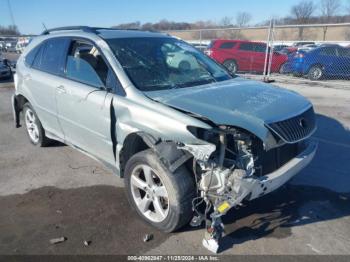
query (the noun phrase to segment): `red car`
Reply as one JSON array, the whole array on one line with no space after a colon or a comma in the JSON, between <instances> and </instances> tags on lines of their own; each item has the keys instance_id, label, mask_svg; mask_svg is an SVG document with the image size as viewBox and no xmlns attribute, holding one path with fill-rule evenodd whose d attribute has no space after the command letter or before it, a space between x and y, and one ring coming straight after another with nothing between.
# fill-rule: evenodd
<instances>
[{"instance_id":1,"label":"red car","mask_svg":"<svg viewBox=\"0 0 350 262\"><path fill-rule=\"evenodd\" d=\"M259 72L260 73L264 71L266 45L265 43L248 41L240 40L213 40L210 44L205 52L209 56L225 66L231 73L235 73L238 71ZM273 55L271 67L271 72L278 72L282 69L282 65L288 60L288 56L274 51Z\"/></svg>"}]
</instances>

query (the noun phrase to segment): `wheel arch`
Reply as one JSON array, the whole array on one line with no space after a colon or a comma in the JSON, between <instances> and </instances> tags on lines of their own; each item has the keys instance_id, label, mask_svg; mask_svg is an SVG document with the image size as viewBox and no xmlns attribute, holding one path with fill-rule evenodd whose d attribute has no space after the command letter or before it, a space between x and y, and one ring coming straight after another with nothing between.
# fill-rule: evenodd
<instances>
[{"instance_id":1,"label":"wheel arch","mask_svg":"<svg viewBox=\"0 0 350 262\"><path fill-rule=\"evenodd\" d=\"M123 145L119 153L119 158L120 176L124 178L124 173L126 164L129 159L134 155L140 152L145 150L150 149L157 155L163 165L167 168L172 172L181 166L191 158L194 157L186 151L182 150L178 148L178 143L171 141L165 141L160 138L156 138L148 133L142 132L135 132L128 135L124 140Z\"/></svg>"},{"instance_id":2,"label":"wheel arch","mask_svg":"<svg viewBox=\"0 0 350 262\"><path fill-rule=\"evenodd\" d=\"M21 94L17 94L19 95L14 94L12 97L12 102L14 119L16 128L22 127L21 126L20 121L20 114L23 110L24 105L29 102L30 103L28 99L24 96Z\"/></svg>"}]
</instances>

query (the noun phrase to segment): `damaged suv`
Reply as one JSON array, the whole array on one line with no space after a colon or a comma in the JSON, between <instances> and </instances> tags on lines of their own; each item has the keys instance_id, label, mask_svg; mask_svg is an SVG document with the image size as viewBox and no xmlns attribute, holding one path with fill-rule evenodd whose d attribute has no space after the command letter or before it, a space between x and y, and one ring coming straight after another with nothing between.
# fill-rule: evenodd
<instances>
[{"instance_id":1,"label":"damaged suv","mask_svg":"<svg viewBox=\"0 0 350 262\"><path fill-rule=\"evenodd\" d=\"M262 83L248 80L230 74L213 60L185 42L162 33L85 27L68 27L48 30L34 39L18 60L15 81L16 90L12 100L16 126L21 127L21 113L31 143L38 146L47 146L52 139L64 142L102 162L116 174L124 178L128 199L140 217L160 230L171 232L189 223L194 226L206 224L203 245L216 253L223 228L221 218L229 209L240 205L243 200L254 200L280 187L307 165L312 160L318 145L308 139L316 129L314 110L310 102L296 93Z\"/></svg>"}]
</instances>

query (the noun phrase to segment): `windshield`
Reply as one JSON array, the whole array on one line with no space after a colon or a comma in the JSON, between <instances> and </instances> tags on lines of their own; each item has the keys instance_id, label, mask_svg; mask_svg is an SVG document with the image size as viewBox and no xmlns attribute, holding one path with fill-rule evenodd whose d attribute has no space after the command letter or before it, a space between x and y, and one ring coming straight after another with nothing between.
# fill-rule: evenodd
<instances>
[{"instance_id":1,"label":"windshield","mask_svg":"<svg viewBox=\"0 0 350 262\"><path fill-rule=\"evenodd\" d=\"M189 87L199 85L227 80L233 78L223 68L204 54L188 44L173 38L148 38L126 38L106 39L114 54L135 86L142 91L152 91L168 89Z\"/></svg>"}]
</instances>

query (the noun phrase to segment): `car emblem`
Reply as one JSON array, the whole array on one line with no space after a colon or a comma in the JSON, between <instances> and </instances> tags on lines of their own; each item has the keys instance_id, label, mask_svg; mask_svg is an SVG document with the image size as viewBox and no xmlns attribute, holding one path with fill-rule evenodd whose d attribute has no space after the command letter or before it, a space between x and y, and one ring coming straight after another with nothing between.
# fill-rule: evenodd
<instances>
[{"instance_id":1,"label":"car emblem","mask_svg":"<svg viewBox=\"0 0 350 262\"><path fill-rule=\"evenodd\" d=\"M299 121L299 126L305 129L306 127L307 129L307 122L304 118L300 118Z\"/></svg>"}]
</instances>

